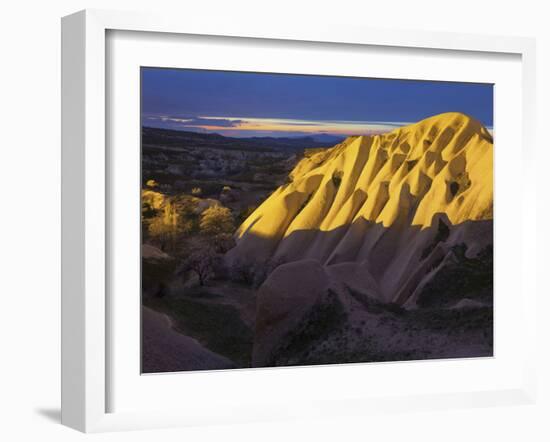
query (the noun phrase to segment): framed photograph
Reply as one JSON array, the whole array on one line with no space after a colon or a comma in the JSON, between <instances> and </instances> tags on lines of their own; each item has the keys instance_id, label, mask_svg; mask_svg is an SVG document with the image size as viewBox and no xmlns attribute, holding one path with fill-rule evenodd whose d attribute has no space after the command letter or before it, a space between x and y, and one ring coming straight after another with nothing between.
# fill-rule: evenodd
<instances>
[{"instance_id":1,"label":"framed photograph","mask_svg":"<svg viewBox=\"0 0 550 442\"><path fill-rule=\"evenodd\" d=\"M207 20L85 10L62 19L63 71L62 422L85 432L323 416L364 415L371 412L531 403L536 393L534 357L535 309L535 202L522 185L534 164L534 40L519 38L311 26L300 28L213 23Z\"/></svg>"}]
</instances>

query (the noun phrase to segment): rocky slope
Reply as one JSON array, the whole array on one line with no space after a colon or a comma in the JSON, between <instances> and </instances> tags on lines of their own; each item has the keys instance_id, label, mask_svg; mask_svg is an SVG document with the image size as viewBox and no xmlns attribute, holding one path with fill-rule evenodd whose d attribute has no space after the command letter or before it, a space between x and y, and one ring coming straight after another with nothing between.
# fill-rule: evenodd
<instances>
[{"instance_id":1,"label":"rocky slope","mask_svg":"<svg viewBox=\"0 0 550 442\"><path fill-rule=\"evenodd\" d=\"M473 258L492 244L493 182L493 142L491 134L477 121L461 113L445 113L381 135L350 137L340 144L302 159L290 174L288 183L280 187L246 219L236 233L237 245L228 255L228 260L273 269L283 263L313 260L321 264L334 282L350 286L380 301L414 307L422 290L453 257L453 248L465 246L465 258Z\"/></svg>"}]
</instances>

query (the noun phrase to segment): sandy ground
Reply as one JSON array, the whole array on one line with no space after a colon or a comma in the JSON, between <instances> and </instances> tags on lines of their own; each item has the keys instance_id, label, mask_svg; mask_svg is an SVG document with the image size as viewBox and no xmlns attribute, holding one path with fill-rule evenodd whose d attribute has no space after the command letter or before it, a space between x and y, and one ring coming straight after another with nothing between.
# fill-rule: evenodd
<instances>
[{"instance_id":1,"label":"sandy ground","mask_svg":"<svg viewBox=\"0 0 550 442\"><path fill-rule=\"evenodd\" d=\"M194 339L179 333L174 330L168 316L154 311L146 307L142 307L142 373L148 373L169 372L187 370L216 369L233 368L233 364L230 360L207 349Z\"/></svg>"}]
</instances>

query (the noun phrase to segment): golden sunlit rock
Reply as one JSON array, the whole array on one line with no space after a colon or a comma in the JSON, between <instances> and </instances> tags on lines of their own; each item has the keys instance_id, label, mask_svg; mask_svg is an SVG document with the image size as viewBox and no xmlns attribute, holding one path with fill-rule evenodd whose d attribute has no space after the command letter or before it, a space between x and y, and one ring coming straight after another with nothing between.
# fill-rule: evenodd
<instances>
[{"instance_id":1,"label":"golden sunlit rock","mask_svg":"<svg viewBox=\"0 0 550 442\"><path fill-rule=\"evenodd\" d=\"M243 222L236 233L237 245L228 255L228 259L247 259L251 262L291 262L310 258L326 266L342 263L356 263L375 280L379 287L377 297L386 301L413 302L415 290L426 276L427 269L441 261L453 244L465 243L468 248L467 253L474 254L492 241L492 223L483 223L492 219L493 195L493 142L491 134L476 120L460 113L444 113L381 135L350 137L340 144L305 157L296 166L289 176L290 182L280 187ZM451 229L443 245L437 238L440 229Z\"/></svg>"}]
</instances>

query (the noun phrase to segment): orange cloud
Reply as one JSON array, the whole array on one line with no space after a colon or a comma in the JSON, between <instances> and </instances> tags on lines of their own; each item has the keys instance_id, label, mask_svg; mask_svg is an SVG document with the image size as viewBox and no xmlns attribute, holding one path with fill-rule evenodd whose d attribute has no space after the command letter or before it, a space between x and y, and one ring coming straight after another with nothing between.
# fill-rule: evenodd
<instances>
[{"instance_id":1,"label":"orange cloud","mask_svg":"<svg viewBox=\"0 0 550 442\"><path fill-rule=\"evenodd\" d=\"M223 117L199 116L200 122L206 122L206 124L197 124L192 126L205 130L211 131L220 130L217 120L232 121L236 123L223 127L224 131L285 132L308 133L318 133L322 132L338 135L361 135L391 131L397 127L404 125L409 123L393 122L329 121L315 121L288 119L258 118L236 117ZM208 124L207 120L211 120L213 124Z\"/></svg>"}]
</instances>

